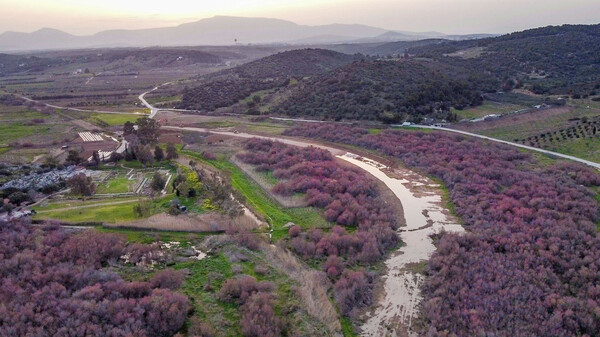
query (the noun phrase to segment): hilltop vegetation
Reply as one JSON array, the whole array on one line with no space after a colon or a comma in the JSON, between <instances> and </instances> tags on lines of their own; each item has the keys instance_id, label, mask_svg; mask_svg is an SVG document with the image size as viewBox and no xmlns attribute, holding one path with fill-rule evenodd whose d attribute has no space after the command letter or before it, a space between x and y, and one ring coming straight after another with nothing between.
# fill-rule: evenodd
<instances>
[{"instance_id":1,"label":"hilltop vegetation","mask_svg":"<svg viewBox=\"0 0 600 337\"><path fill-rule=\"evenodd\" d=\"M182 101L178 107L187 109L210 110L231 105L257 91L287 86L292 78L299 79L308 76L323 73L355 60L358 57L322 49L303 49L284 52L273 55L233 68L221 71L202 79L200 85L184 90Z\"/></svg>"},{"instance_id":2,"label":"hilltop vegetation","mask_svg":"<svg viewBox=\"0 0 600 337\"><path fill-rule=\"evenodd\" d=\"M418 122L424 117L454 121L458 118L451 111L451 107L460 110L467 107L481 105L483 93L520 88L528 89L538 94L560 94L571 95L576 98L597 95L600 89L600 25L590 26L569 26L540 28L493 38L453 42L438 40L426 40L419 44L399 42L380 46L382 55L388 55L408 50L410 56L407 60L393 61L383 61L369 60L350 64L302 82L289 98L271 110L275 113L329 120L378 120L386 122L397 122L406 120Z\"/></svg>"},{"instance_id":3,"label":"hilltop vegetation","mask_svg":"<svg viewBox=\"0 0 600 337\"><path fill-rule=\"evenodd\" d=\"M443 63L477 69L478 71L490 73L503 82L504 91L515 87L525 87L539 94L569 94L579 96L594 95L599 92L600 84L600 25L566 25L538 28L487 39L442 43L413 48L408 51L419 57L427 57Z\"/></svg>"},{"instance_id":4,"label":"hilltop vegetation","mask_svg":"<svg viewBox=\"0 0 600 337\"><path fill-rule=\"evenodd\" d=\"M476 72L469 71L464 68L432 62L416 60L376 61L355 62L301 83L291 97L273 109L273 112L293 116L309 116L315 118L329 120L351 119L358 120L378 120L386 122L396 122L407 120L419 121L424 117L434 117L440 119L455 120L456 116L450 112L450 107L461 108L481 104L483 91L493 91L497 85L496 81Z\"/></svg>"}]
</instances>

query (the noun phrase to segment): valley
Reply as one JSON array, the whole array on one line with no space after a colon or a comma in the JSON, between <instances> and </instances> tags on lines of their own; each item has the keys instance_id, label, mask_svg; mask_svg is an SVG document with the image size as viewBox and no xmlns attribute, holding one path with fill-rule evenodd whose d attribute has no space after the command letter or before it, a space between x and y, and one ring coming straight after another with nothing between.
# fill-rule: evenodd
<instances>
[{"instance_id":1,"label":"valley","mask_svg":"<svg viewBox=\"0 0 600 337\"><path fill-rule=\"evenodd\" d=\"M161 46L48 50L0 55L0 193L4 199L0 213L0 301L0 335L74 335L79 326L98 335L183 336L594 336L600 328L597 291L600 250L600 142L596 131L600 118L598 65L593 55L599 41L598 25L539 28L496 37L466 38L435 36L407 41L360 40L341 43L313 42L183 47L176 43ZM80 317L67 322L60 318L81 313Z\"/></svg>"}]
</instances>

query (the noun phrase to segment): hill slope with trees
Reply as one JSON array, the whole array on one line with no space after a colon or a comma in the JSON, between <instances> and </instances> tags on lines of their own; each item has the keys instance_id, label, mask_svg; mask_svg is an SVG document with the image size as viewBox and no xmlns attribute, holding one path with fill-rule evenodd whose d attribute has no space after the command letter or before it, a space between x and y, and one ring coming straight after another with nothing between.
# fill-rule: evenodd
<instances>
[{"instance_id":1,"label":"hill slope with trees","mask_svg":"<svg viewBox=\"0 0 600 337\"><path fill-rule=\"evenodd\" d=\"M434 117L439 119L456 120L456 116L449 111L451 107L461 108L481 104L483 91L494 91L498 84L496 80L461 67L451 66L439 63L419 60L402 60L394 61L368 60L349 64L333 71L302 82L292 96L273 109L271 112L293 116L309 116L313 118L329 120L354 119L363 120L380 120L386 122L396 122L407 120L419 121L424 117Z\"/></svg>"},{"instance_id":2,"label":"hill slope with trees","mask_svg":"<svg viewBox=\"0 0 600 337\"><path fill-rule=\"evenodd\" d=\"M205 110L210 110L231 105L247 97L254 92L288 85L292 78L298 79L323 73L341 66L357 59L359 57L322 49L304 49L283 52L273 55L233 68L224 70L203 78L200 85L184 90L182 101L178 108Z\"/></svg>"},{"instance_id":3,"label":"hill slope with trees","mask_svg":"<svg viewBox=\"0 0 600 337\"><path fill-rule=\"evenodd\" d=\"M302 82L291 96L272 109L274 113L293 116L304 116L327 120L378 120L386 122L414 121L419 122L425 117L449 121L457 120L450 108L461 109L482 104L482 93L526 88L537 94L552 94L571 95L575 98L597 95L600 88L600 25L566 25L564 26L539 28L493 38L460 41L428 40L412 43L393 43L381 48L381 55L391 55L407 51L407 56L400 60L367 60L356 62Z\"/></svg>"},{"instance_id":4,"label":"hill slope with trees","mask_svg":"<svg viewBox=\"0 0 600 337\"><path fill-rule=\"evenodd\" d=\"M409 52L419 57L427 57L443 63L466 67L489 73L504 81L504 90L516 87L524 87L538 94L569 94L577 96L596 95L600 86L600 25L565 25L538 28L487 39L442 43L412 48Z\"/></svg>"}]
</instances>

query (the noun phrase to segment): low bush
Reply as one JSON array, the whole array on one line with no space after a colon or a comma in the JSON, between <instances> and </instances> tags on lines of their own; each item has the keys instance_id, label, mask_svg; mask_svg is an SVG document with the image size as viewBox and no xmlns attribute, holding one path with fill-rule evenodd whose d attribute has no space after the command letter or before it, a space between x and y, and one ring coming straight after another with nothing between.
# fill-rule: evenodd
<instances>
[{"instance_id":1,"label":"low bush","mask_svg":"<svg viewBox=\"0 0 600 337\"><path fill-rule=\"evenodd\" d=\"M90 230L79 234L69 233L57 226L26 226L19 223L0 223L0 304L0 336L72 336L76 335L113 336L143 336L154 337L174 335L183 325L190 307L186 296L167 289L154 288L153 284L146 282L126 282L118 275L101 268L126 254L125 240L119 236L111 234L101 234Z\"/></svg>"}]
</instances>

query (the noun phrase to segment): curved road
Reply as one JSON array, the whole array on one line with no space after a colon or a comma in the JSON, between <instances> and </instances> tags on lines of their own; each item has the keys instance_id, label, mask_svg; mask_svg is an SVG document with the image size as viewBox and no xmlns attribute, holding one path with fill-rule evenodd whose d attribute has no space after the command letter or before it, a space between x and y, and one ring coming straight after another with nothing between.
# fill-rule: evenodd
<instances>
[{"instance_id":1,"label":"curved road","mask_svg":"<svg viewBox=\"0 0 600 337\"><path fill-rule=\"evenodd\" d=\"M152 119L155 117L159 110L160 109L156 108L147 102L144 97L145 97L145 95L158 89L160 87L158 86L152 89L141 94L140 94L138 98L142 103L145 106L149 109L150 109L150 115L148 116L151 120Z\"/></svg>"},{"instance_id":2,"label":"curved road","mask_svg":"<svg viewBox=\"0 0 600 337\"><path fill-rule=\"evenodd\" d=\"M146 101L145 96L146 95L152 92L157 90L161 87L172 83L174 82L167 82L154 87L154 88L139 95L138 98L142 103L143 105L149 109L150 109L151 114L150 112L149 118L152 119L157 115L160 109L153 106L148 102ZM184 112L187 110L178 110Z\"/></svg>"}]
</instances>

